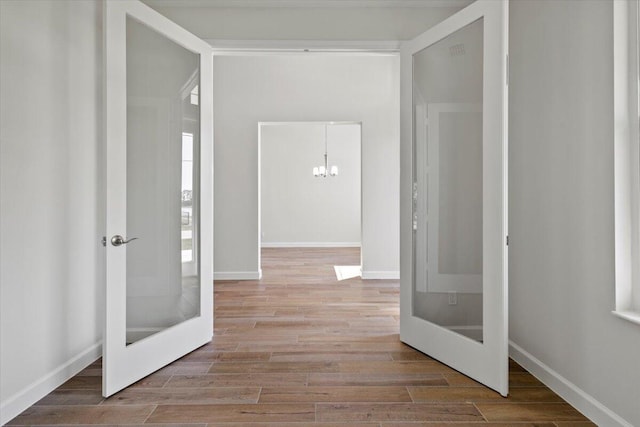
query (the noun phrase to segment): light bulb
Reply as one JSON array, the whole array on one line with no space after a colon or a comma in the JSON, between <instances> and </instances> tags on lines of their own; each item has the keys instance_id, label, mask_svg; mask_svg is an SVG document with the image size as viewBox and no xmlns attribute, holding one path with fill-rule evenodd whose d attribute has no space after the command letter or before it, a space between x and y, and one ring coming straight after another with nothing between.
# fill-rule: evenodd
<instances>
[{"instance_id":1,"label":"light bulb","mask_svg":"<svg viewBox=\"0 0 640 427\"><path fill-rule=\"evenodd\" d=\"M333 167L332 165L330 172L331 176L337 176L338 174L338 168L335 164Z\"/></svg>"},{"instance_id":2,"label":"light bulb","mask_svg":"<svg viewBox=\"0 0 640 427\"><path fill-rule=\"evenodd\" d=\"M319 175L319 171L318 167L313 167L313 175L316 177L320 176Z\"/></svg>"},{"instance_id":3,"label":"light bulb","mask_svg":"<svg viewBox=\"0 0 640 427\"><path fill-rule=\"evenodd\" d=\"M319 175L326 176L326 171L327 173L325 166L320 166L319 169Z\"/></svg>"}]
</instances>

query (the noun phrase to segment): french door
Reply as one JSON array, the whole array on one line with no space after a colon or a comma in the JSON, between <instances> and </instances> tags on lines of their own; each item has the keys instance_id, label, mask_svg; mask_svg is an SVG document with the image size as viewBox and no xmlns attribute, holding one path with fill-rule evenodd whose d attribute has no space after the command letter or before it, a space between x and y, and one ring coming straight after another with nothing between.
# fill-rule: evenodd
<instances>
[{"instance_id":1,"label":"french door","mask_svg":"<svg viewBox=\"0 0 640 427\"><path fill-rule=\"evenodd\" d=\"M209 45L137 0L107 0L104 7L105 49L106 233L103 240L106 250L106 289L103 346L103 395L107 397L211 340L213 332L213 210L212 51Z\"/></svg>"},{"instance_id":2,"label":"french door","mask_svg":"<svg viewBox=\"0 0 640 427\"><path fill-rule=\"evenodd\" d=\"M401 340L506 396L508 391L507 207L507 0L478 0L416 38L403 44L401 54Z\"/></svg>"}]
</instances>

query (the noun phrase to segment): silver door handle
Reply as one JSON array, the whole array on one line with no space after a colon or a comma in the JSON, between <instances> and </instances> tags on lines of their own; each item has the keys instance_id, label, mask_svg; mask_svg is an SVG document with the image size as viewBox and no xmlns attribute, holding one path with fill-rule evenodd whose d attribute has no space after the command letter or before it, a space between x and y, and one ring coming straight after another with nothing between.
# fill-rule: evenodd
<instances>
[{"instance_id":1,"label":"silver door handle","mask_svg":"<svg viewBox=\"0 0 640 427\"><path fill-rule=\"evenodd\" d=\"M116 247L121 245L126 244L139 238L135 237L127 240L120 235L114 235L111 239L111 244Z\"/></svg>"}]
</instances>

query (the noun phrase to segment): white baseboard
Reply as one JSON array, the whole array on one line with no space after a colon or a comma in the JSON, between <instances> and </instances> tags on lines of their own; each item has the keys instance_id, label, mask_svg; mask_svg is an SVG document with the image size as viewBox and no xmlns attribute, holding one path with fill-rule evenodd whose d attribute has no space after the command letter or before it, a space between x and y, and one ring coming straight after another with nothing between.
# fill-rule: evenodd
<instances>
[{"instance_id":1,"label":"white baseboard","mask_svg":"<svg viewBox=\"0 0 640 427\"><path fill-rule=\"evenodd\" d=\"M261 245L262 248L320 248L343 247L361 247L361 242L262 242Z\"/></svg>"},{"instance_id":2,"label":"white baseboard","mask_svg":"<svg viewBox=\"0 0 640 427\"><path fill-rule=\"evenodd\" d=\"M4 425L14 418L26 409L31 406L81 371L96 360L102 355L102 343L100 342L93 345L42 377L12 396L8 398L0 403L0 425Z\"/></svg>"},{"instance_id":3,"label":"white baseboard","mask_svg":"<svg viewBox=\"0 0 640 427\"><path fill-rule=\"evenodd\" d=\"M362 279L367 280L377 279L396 280L400 279L400 275L399 271L368 271L362 270Z\"/></svg>"},{"instance_id":4,"label":"white baseboard","mask_svg":"<svg viewBox=\"0 0 640 427\"><path fill-rule=\"evenodd\" d=\"M510 351L509 350L510 357L523 367L566 401L599 426L609 426L634 427L628 422L608 408L603 404L532 355L516 344L510 341L509 343Z\"/></svg>"},{"instance_id":5,"label":"white baseboard","mask_svg":"<svg viewBox=\"0 0 640 427\"><path fill-rule=\"evenodd\" d=\"M257 271L226 272L214 272L214 280L260 280L262 277L262 271L261 269Z\"/></svg>"}]
</instances>

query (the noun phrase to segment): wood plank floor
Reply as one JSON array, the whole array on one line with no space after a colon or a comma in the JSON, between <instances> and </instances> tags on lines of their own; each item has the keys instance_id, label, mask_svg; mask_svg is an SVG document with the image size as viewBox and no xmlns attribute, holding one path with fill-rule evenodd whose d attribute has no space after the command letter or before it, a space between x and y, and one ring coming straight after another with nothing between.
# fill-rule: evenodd
<instances>
[{"instance_id":1,"label":"wood plank floor","mask_svg":"<svg viewBox=\"0 0 640 427\"><path fill-rule=\"evenodd\" d=\"M333 265L359 265L359 249L263 249L263 279L259 281L221 282L215 283L215 336L213 341L107 400L101 397L101 361L97 361L13 420L12 425L76 425L80 424L236 427L290 427L313 426L322 427L479 426L589 426L593 424L514 362L510 364L510 397L506 399L468 378L399 342L399 286L397 281L364 281L359 278L337 281Z\"/></svg>"}]
</instances>

